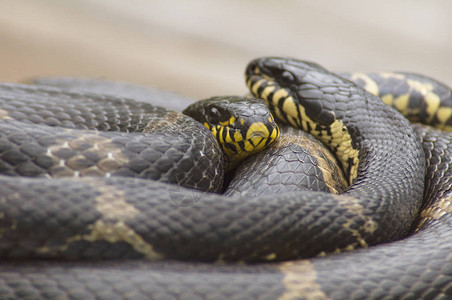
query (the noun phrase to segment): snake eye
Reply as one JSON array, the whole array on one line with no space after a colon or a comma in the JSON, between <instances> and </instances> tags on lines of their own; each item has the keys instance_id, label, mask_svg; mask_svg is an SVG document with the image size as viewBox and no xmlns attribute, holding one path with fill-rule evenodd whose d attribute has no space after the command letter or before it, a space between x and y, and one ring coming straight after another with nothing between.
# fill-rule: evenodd
<instances>
[{"instance_id":1,"label":"snake eye","mask_svg":"<svg viewBox=\"0 0 452 300\"><path fill-rule=\"evenodd\" d=\"M294 80L294 78L293 74L287 71L283 71L281 75L281 81L283 86L287 86L293 84Z\"/></svg>"},{"instance_id":2,"label":"snake eye","mask_svg":"<svg viewBox=\"0 0 452 300\"><path fill-rule=\"evenodd\" d=\"M219 124L221 115L220 111L215 107L211 107L208 114L207 119L208 117L208 122L215 125Z\"/></svg>"}]
</instances>

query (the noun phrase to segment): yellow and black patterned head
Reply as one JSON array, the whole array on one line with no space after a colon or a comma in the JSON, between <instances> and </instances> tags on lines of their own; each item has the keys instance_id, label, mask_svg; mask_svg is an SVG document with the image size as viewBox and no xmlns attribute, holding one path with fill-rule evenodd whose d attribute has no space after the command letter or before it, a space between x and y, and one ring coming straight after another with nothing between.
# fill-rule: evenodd
<instances>
[{"instance_id":1,"label":"yellow and black patterned head","mask_svg":"<svg viewBox=\"0 0 452 300\"><path fill-rule=\"evenodd\" d=\"M278 120L305 131L318 138L333 152L341 163L345 172L349 178L351 184L357 176L357 172L359 161L359 152L352 136L358 137L357 130L351 122L344 124L343 119L349 119L345 112L350 107L354 105L350 100L352 97L361 98L354 86L350 86L350 82L329 72L317 64L289 58L268 57L257 59L249 63L245 73L247 84L252 94L256 97L263 99ZM360 110L355 107L355 111Z\"/></svg>"},{"instance_id":2,"label":"yellow and black patterned head","mask_svg":"<svg viewBox=\"0 0 452 300\"><path fill-rule=\"evenodd\" d=\"M261 150L278 138L280 133L279 129L272 115L261 99L247 98L232 96L221 96L199 101L188 107L182 113L192 117L203 124L210 130L217 139L230 161L235 162Z\"/></svg>"}]
</instances>

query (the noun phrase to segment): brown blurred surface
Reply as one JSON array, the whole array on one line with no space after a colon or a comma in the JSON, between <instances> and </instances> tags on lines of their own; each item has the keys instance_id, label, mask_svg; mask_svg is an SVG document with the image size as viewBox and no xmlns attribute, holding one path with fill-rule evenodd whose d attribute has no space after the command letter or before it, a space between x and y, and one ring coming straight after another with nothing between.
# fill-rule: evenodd
<instances>
[{"instance_id":1,"label":"brown blurred surface","mask_svg":"<svg viewBox=\"0 0 452 300\"><path fill-rule=\"evenodd\" d=\"M35 76L78 76L127 81L166 89L195 98L226 94L245 94L243 71L248 61L256 57L267 55L297 57L314 61L332 70L351 71L355 70L364 71L395 70L413 71L435 77L452 86L452 19L450 15L452 4L450 0L435 1L383 0L375 3L355 0L347 1L276 1L262 0L198 1L94 0L3 0L0 7L0 81L18 81Z\"/></svg>"}]
</instances>

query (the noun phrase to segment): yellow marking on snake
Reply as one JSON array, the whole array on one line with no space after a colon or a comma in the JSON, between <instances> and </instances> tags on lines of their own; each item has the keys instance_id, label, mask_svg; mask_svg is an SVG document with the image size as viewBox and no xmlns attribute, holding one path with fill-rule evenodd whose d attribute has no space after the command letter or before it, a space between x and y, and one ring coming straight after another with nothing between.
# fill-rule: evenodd
<instances>
[{"instance_id":1,"label":"yellow marking on snake","mask_svg":"<svg viewBox=\"0 0 452 300\"><path fill-rule=\"evenodd\" d=\"M436 115L438 119L444 126L443 130L448 130L448 126L444 124L447 122L449 116L447 110L442 110L443 107L440 107L441 101L440 97L434 92L434 86L433 84L412 79L407 79L405 75L391 72L381 72L377 74L382 78L389 79L393 78L401 81L405 81L409 87L409 91L405 94L401 95L396 98L391 94L381 95L382 101L386 104L394 107L398 110L405 114L419 114L419 108L409 108L410 96L413 90L422 95L426 108L426 112L428 116L427 122L431 122ZM378 84L365 74L361 73L355 73L357 74L352 74L351 79L356 80L360 79L365 81L365 85L364 88L371 93L378 96Z\"/></svg>"},{"instance_id":2,"label":"yellow marking on snake","mask_svg":"<svg viewBox=\"0 0 452 300\"><path fill-rule=\"evenodd\" d=\"M265 87L262 92L263 97L267 97L275 90L275 86L270 85L270 86Z\"/></svg>"},{"instance_id":3,"label":"yellow marking on snake","mask_svg":"<svg viewBox=\"0 0 452 300\"><path fill-rule=\"evenodd\" d=\"M417 80L410 79L406 79L406 81L410 89L406 97L409 97L409 94L414 90L421 94L423 96L426 107L426 112L429 117L427 122L431 122L433 118L438 110L440 106L441 101L439 96L433 92L434 88L433 84L421 82ZM401 111L403 111L408 108L408 100L406 100L407 105L400 105L400 110L398 106L394 106ZM393 74L392 78L393 77L404 81L405 77L401 74Z\"/></svg>"},{"instance_id":4,"label":"yellow marking on snake","mask_svg":"<svg viewBox=\"0 0 452 300\"><path fill-rule=\"evenodd\" d=\"M274 140L277 136L277 129L273 130L271 135L264 123L260 122L254 122L249 128L246 133L245 148L246 152L255 153L261 150L265 147L265 141L268 139Z\"/></svg>"},{"instance_id":5,"label":"yellow marking on snake","mask_svg":"<svg viewBox=\"0 0 452 300\"><path fill-rule=\"evenodd\" d=\"M254 145L255 147L258 146L263 139L262 137L253 137L249 139L250 143Z\"/></svg>"},{"instance_id":6,"label":"yellow marking on snake","mask_svg":"<svg viewBox=\"0 0 452 300\"><path fill-rule=\"evenodd\" d=\"M276 139L280 136L280 132L279 130L275 128L272 132L270 136L270 140L271 139L275 140Z\"/></svg>"},{"instance_id":7,"label":"yellow marking on snake","mask_svg":"<svg viewBox=\"0 0 452 300\"><path fill-rule=\"evenodd\" d=\"M258 94L258 90L262 83L266 82L267 81L263 78L259 80L252 86L251 91L254 95Z\"/></svg>"},{"instance_id":8,"label":"yellow marking on snake","mask_svg":"<svg viewBox=\"0 0 452 300\"><path fill-rule=\"evenodd\" d=\"M95 134L79 135L70 141L63 138L58 138L55 145L50 146L46 152L46 156L52 160L53 165L49 169L48 176L53 178L68 177L99 176L107 176L129 162L129 159L123 154L122 149L115 144L109 139ZM65 160L58 156L58 153L70 152L74 150L79 151L79 154L71 157ZM93 154L100 159L94 164L91 160L86 157ZM74 132L69 129L68 132Z\"/></svg>"},{"instance_id":9,"label":"yellow marking on snake","mask_svg":"<svg viewBox=\"0 0 452 300\"><path fill-rule=\"evenodd\" d=\"M96 209L102 214L105 219L118 219L124 221L135 217L141 212L130 204L125 201L125 197L124 193L120 190L116 190L109 185L105 185L101 181L97 182L94 182L94 187L102 194L96 198Z\"/></svg>"},{"instance_id":10,"label":"yellow marking on snake","mask_svg":"<svg viewBox=\"0 0 452 300\"><path fill-rule=\"evenodd\" d=\"M315 157L318 164L318 167L322 173L323 178L331 193L338 194L346 189L348 185L342 170L337 162L337 160L324 145L313 141L315 139L310 136L303 136L299 133L291 133L292 130L298 130L290 126L290 130L286 128L285 136L284 134L279 140L279 144L282 145L289 143L298 145L309 152L312 157ZM275 147L279 147L277 144Z\"/></svg>"},{"instance_id":11,"label":"yellow marking on snake","mask_svg":"<svg viewBox=\"0 0 452 300\"><path fill-rule=\"evenodd\" d=\"M388 94L384 95L380 97L382 101L386 104L390 106L394 106L393 105L394 98L392 94Z\"/></svg>"},{"instance_id":12,"label":"yellow marking on snake","mask_svg":"<svg viewBox=\"0 0 452 300\"><path fill-rule=\"evenodd\" d=\"M225 144L225 142L223 138L223 132L225 129L225 127L223 126L217 126L218 133L217 133L220 144L223 144L221 145Z\"/></svg>"},{"instance_id":13,"label":"yellow marking on snake","mask_svg":"<svg viewBox=\"0 0 452 300\"><path fill-rule=\"evenodd\" d=\"M226 134L225 141L227 143L232 143L233 141L232 137L231 136L231 130L230 132L229 128L224 129L226 130Z\"/></svg>"},{"instance_id":14,"label":"yellow marking on snake","mask_svg":"<svg viewBox=\"0 0 452 300\"><path fill-rule=\"evenodd\" d=\"M152 132L156 130L160 130L163 128L173 129L175 130L178 128L176 124L177 124L177 120L182 119L183 115L177 112L172 111L168 111L164 117L155 119L149 122L143 130L144 133Z\"/></svg>"},{"instance_id":15,"label":"yellow marking on snake","mask_svg":"<svg viewBox=\"0 0 452 300\"><path fill-rule=\"evenodd\" d=\"M233 115L230 119L222 122L219 122L220 125L223 126L233 125L235 123L236 119Z\"/></svg>"},{"instance_id":16,"label":"yellow marking on snake","mask_svg":"<svg viewBox=\"0 0 452 300\"><path fill-rule=\"evenodd\" d=\"M9 112L4 110L0 109L0 119L7 120L13 120L13 118L9 117Z\"/></svg>"},{"instance_id":17,"label":"yellow marking on snake","mask_svg":"<svg viewBox=\"0 0 452 300\"><path fill-rule=\"evenodd\" d=\"M275 260L277 257L277 255L275 253L271 253L267 255L263 258L269 261Z\"/></svg>"},{"instance_id":18,"label":"yellow marking on snake","mask_svg":"<svg viewBox=\"0 0 452 300\"><path fill-rule=\"evenodd\" d=\"M351 184L357 176L359 161L359 150L352 147L352 139L347 128L342 121L336 119L328 128L319 125L307 116L305 109L302 105L296 103L288 91L283 88L278 89L273 95L272 99L268 99L268 96L264 98L262 93L260 94L257 93L259 86L265 82L269 84L265 79L259 79L252 85L251 90L254 96L262 98L267 104L272 101L277 117L290 123L292 126L300 128L309 133L317 137L333 151L337 157L345 171L349 170L349 184ZM279 110L278 105L279 99L284 99L283 107L283 113ZM326 134L329 128L330 134ZM324 127L319 130L315 128ZM250 85L253 81L250 79Z\"/></svg>"},{"instance_id":19,"label":"yellow marking on snake","mask_svg":"<svg viewBox=\"0 0 452 300\"><path fill-rule=\"evenodd\" d=\"M338 145L335 154L345 170L349 170L349 179L348 177L349 184L352 184L355 178L357 177L359 161L359 150L352 147L352 140L350 135L346 127L341 120L335 120L330 126L331 137L328 135L323 135L319 138L328 145ZM349 166L349 161L352 161L351 166Z\"/></svg>"},{"instance_id":20,"label":"yellow marking on snake","mask_svg":"<svg viewBox=\"0 0 452 300\"><path fill-rule=\"evenodd\" d=\"M341 226L351 233L356 239L356 243L348 245L343 249L336 249L336 252L341 252L341 250L350 251L354 250L355 246L364 247L368 246L367 242L363 239L359 231L360 229L367 233L373 233L378 228L378 224L369 216L365 216L363 206L359 203L358 199L349 196L341 195L332 195L338 202L341 206L345 208L351 215L343 225ZM352 227L356 227L356 224L363 224L357 229Z\"/></svg>"},{"instance_id":21,"label":"yellow marking on snake","mask_svg":"<svg viewBox=\"0 0 452 300\"><path fill-rule=\"evenodd\" d=\"M313 264L308 260L300 260L297 261L282 263L279 268L281 272L286 276L283 279L283 284L286 290L284 292L277 300L293 300L297 299L314 300L331 300L322 290L322 288L317 281L317 274Z\"/></svg>"},{"instance_id":22,"label":"yellow marking on snake","mask_svg":"<svg viewBox=\"0 0 452 300\"><path fill-rule=\"evenodd\" d=\"M243 140L243 138L240 132L239 131L235 131L234 134L234 140L235 142L239 142Z\"/></svg>"},{"instance_id":23,"label":"yellow marking on snake","mask_svg":"<svg viewBox=\"0 0 452 300\"><path fill-rule=\"evenodd\" d=\"M218 131L217 133L217 128L214 126L213 125L210 129L210 130L215 137L217 137Z\"/></svg>"},{"instance_id":24,"label":"yellow marking on snake","mask_svg":"<svg viewBox=\"0 0 452 300\"><path fill-rule=\"evenodd\" d=\"M392 72L379 72L379 75L384 78L394 78L400 80L404 80L405 78L406 77L402 74L400 74Z\"/></svg>"},{"instance_id":25,"label":"yellow marking on snake","mask_svg":"<svg viewBox=\"0 0 452 300\"><path fill-rule=\"evenodd\" d=\"M278 106L278 102L283 98L287 98L289 95L288 91L287 91L284 89L278 89L273 95L272 99L270 100L268 98L263 98L264 95L260 95L254 94L264 99L268 104L271 100L275 108L275 113L278 118L282 120L286 119L284 115L285 115L285 112L280 110Z\"/></svg>"},{"instance_id":26,"label":"yellow marking on snake","mask_svg":"<svg viewBox=\"0 0 452 300\"><path fill-rule=\"evenodd\" d=\"M429 93L425 98L426 104L427 102L427 106L426 110L429 116L430 116L429 121L433 118L435 114L438 110L440 106L440 100L439 96L433 93Z\"/></svg>"},{"instance_id":27,"label":"yellow marking on snake","mask_svg":"<svg viewBox=\"0 0 452 300\"><path fill-rule=\"evenodd\" d=\"M164 256L154 251L152 244L148 243L137 233L124 222L139 214L139 210L132 205L126 202L124 193L119 190L115 190L113 186L105 185L99 181L90 179L87 183L94 186L101 194L96 199L96 208L103 217L87 227L91 231L86 234L80 234L67 238L64 245L54 248L46 246L36 249L36 253L42 253L55 254L67 250L72 243L83 240L91 242L102 241L106 241L111 243L124 242L131 246L137 252L143 254L146 259L153 260L160 259Z\"/></svg>"},{"instance_id":28,"label":"yellow marking on snake","mask_svg":"<svg viewBox=\"0 0 452 300\"><path fill-rule=\"evenodd\" d=\"M220 125L216 126L216 130L210 130L218 139L221 146L224 151L232 161L238 161L263 149L267 145L266 141L270 138L270 143L274 141L279 135L279 130L276 128L270 133L266 125L262 122L255 122L249 126L245 138L242 135L238 130L233 133L228 126L222 126ZM225 145L233 145L236 150L235 152ZM243 141L243 150L238 143ZM229 121L236 121L233 116ZM223 133L226 129L226 134L223 139ZM238 120L242 123L244 123L243 119ZM272 120L271 116L268 120Z\"/></svg>"},{"instance_id":29,"label":"yellow marking on snake","mask_svg":"<svg viewBox=\"0 0 452 300\"><path fill-rule=\"evenodd\" d=\"M443 198L439 199L433 204L429 206L420 213L421 220L418 225L416 229L416 231L417 231L422 228L423 225L426 221L431 220L436 220L447 214L448 214L452 213L452 195L450 195Z\"/></svg>"},{"instance_id":30,"label":"yellow marking on snake","mask_svg":"<svg viewBox=\"0 0 452 300\"><path fill-rule=\"evenodd\" d=\"M330 171L333 166L330 166L325 158L321 157L317 155L316 158L318 165L318 167L322 173L323 178L325 183L328 187L331 193L338 194L343 191L342 189L338 189L338 186L342 186L346 187L347 185L345 179L341 173L340 170L335 170L336 172L335 174ZM331 162L334 158L329 155L328 157ZM335 178L336 180L333 179L333 175L337 175ZM328 152L324 152L324 154L328 153L329 154ZM335 182L338 181L340 182Z\"/></svg>"},{"instance_id":31,"label":"yellow marking on snake","mask_svg":"<svg viewBox=\"0 0 452 300\"><path fill-rule=\"evenodd\" d=\"M451 118L452 114L452 109L448 107L440 107L436 113L437 119L441 122L439 123L444 124Z\"/></svg>"},{"instance_id":32,"label":"yellow marking on snake","mask_svg":"<svg viewBox=\"0 0 452 300\"><path fill-rule=\"evenodd\" d=\"M244 143L244 147L246 152L251 152L254 148L254 146L247 140L245 140Z\"/></svg>"},{"instance_id":33,"label":"yellow marking on snake","mask_svg":"<svg viewBox=\"0 0 452 300\"><path fill-rule=\"evenodd\" d=\"M399 96L393 100L393 105L397 110L402 111L407 110L409 105L410 95L408 92L407 94L403 94Z\"/></svg>"},{"instance_id":34,"label":"yellow marking on snake","mask_svg":"<svg viewBox=\"0 0 452 300\"><path fill-rule=\"evenodd\" d=\"M355 73L353 73L350 78L353 81L363 80L365 84L363 88L374 95L379 95L379 88L377 83L365 73L357 72Z\"/></svg>"},{"instance_id":35,"label":"yellow marking on snake","mask_svg":"<svg viewBox=\"0 0 452 300\"><path fill-rule=\"evenodd\" d=\"M298 114L297 110L297 106L293 100L292 97L290 97L286 99L283 104L283 111L288 115L292 117L293 118L289 118L289 122L290 122L292 126L296 127L300 127L299 126L296 121L300 119L300 117Z\"/></svg>"},{"instance_id":36,"label":"yellow marking on snake","mask_svg":"<svg viewBox=\"0 0 452 300\"><path fill-rule=\"evenodd\" d=\"M421 82L416 80L408 79L406 81L409 86L411 90L414 90L421 94L424 98L425 102L427 106L426 111L429 117L428 122L432 121L432 120L440 107L440 102L441 102L440 98L437 94L433 92L434 88L433 84Z\"/></svg>"},{"instance_id":37,"label":"yellow marking on snake","mask_svg":"<svg viewBox=\"0 0 452 300\"><path fill-rule=\"evenodd\" d=\"M251 124L246 134L246 139L250 139L256 135L260 137L266 137L270 135L270 134L267 128L264 123L260 122L256 122L252 124Z\"/></svg>"},{"instance_id":38,"label":"yellow marking on snake","mask_svg":"<svg viewBox=\"0 0 452 300\"><path fill-rule=\"evenodd\" d=\"M239 131L235 131L233 135L228 127L218 126L217 131L210 130L214 134L218 133L217 137L223 150L233 164L245 158L250 155L262 150L267 145L279 137L279 129L276 128L270 133L267 127L263 122L255 122L249 127L246 134L245 139ZM223 130L227 131L226 137L223 140ZM235 151L229 148L230 144L234 147ZM243 149L239 144L239 142L243 142ZM271 141L267 143L268 139Z\"/></svg>"},{"instance_id":39,"label":"yellow marking on snake","mask_svg":"<svg viewBox=\"0 0 452 300\"><path fill-rule=\"evenodd\" d=\"M143 238L122 221L111 223L100 220L95 222L91 227L91 234L78 235L70 238L65 241L68 244L81 240L93 242L103 240L110 242L110 243L125 242L133 247L133 249L139 253L143 254L146 259L153 260L162 259L164 256L155 252L152 245L143 240Z\"/></svg>"}]
</instances>

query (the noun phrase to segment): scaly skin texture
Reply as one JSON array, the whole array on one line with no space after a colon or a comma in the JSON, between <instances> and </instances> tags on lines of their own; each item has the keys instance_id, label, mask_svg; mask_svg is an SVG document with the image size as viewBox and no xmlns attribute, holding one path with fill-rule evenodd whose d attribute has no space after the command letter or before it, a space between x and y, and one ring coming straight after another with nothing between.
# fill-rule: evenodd
<instances>
[{"instance_id":1,"label":"scaly skin texture","mask_svg":"<svg viewBox=\"0 0 452 300\"><path fill-rule=\"evenodd\" d=\"M334 98L336 104L321 104L322 120L328 120L332 109L336 117L346 124L358 153L359 164L357 176L347 195L329 195L318 192L292 192L255 198L244 197L228 198L218 195L204 194L180 187L156 182L126 178L57 180L0 177L2 224L1 232L2 258L17 259L0 265L0 296L12 299L16 297L45 298L53 297L79 299L99 298L226 299L261 298L266 299L319 299L446 298L452 296L452 243L449 233L451 223L448 203L448 164L437 157L430 160L432 167L438 163L447 170L439 180L445 198L438 199L423 211L420 228L407 238L392 243L314 259L256 265L225 265L175 262L161 259L247 261L286 260L340 249L345 250L358 246L400 238L413 229L412 223L417 217L416 208L405 207L395 216L383 216L383 212L400 209L400 200L412 200L411 196L422 193L424 155L409 124L391 109L384 108L379 99L373 97L313 66L306 78L318 80L326 94L339 84L342 97ZM66 258L91 259L143 258L137 261L63 262ZM341 100L347 92L349 104L359 112L359 118L346 111ZM379 237L375 235L385 227L398 232ZM388 156L380 151L389 145L394 145ZM33 257L53 258L52 262L34 260ZM389 197L387 202L371 202L382 197ZM396 157L405 161L389 165ZM372 130L365 126L366 122L375 123ZM36 224L44 227L36 235ZM21 221L23 215L34 222ZM370 217L371 211L377 211L377 217ZM66 224L56 230L54 224ZM399 134L402 139L391 143ZM365 98L366 106L358 105ZM402 214L411 220L402 221ZM428 155L433 155L423 143ZM357 133L366 135L361 140ZM307 114L316 119L308 109ZM395 181L385 182L386 177ZM359 201L370 200L368 204Z\"/></svg>"},{"instance_id":2,"label":"scaly skin texture","mask_svg":"<svg viewBox=\"0 0 452 300\"><path fill-rule=\"evenodd\" d=\"M242 162L235 171L235 175L223 194L228 196L243 195L254 197L269 194L277 194L289 191L308 190L328 192L337 194L345 190L348 186L342 170L339 166L337 161L328 149L316 139L303 131L285 125L281 127L281 136L276 142L257 154Z\"/></svg>"},{"instance_id":3,"label":"scaly skin texture","mask_svg":"<svg viewBox=\"0 0 452 300\"><path fill-rule=\"evenodd\" d=\"M221 150L209 132L200 124L188 117L150 104L106 95L100 95L78 92L68 92L53 88L12 84L0 84L0 117L3 121L0 140L0 169L2 174L21 176L77 177L90 176L123 176L144 178L182 185L204 191L221 191L223 178ZM181 127L188 128L183 132L174 132Z\"/></svg>"},{"instance_id":4,"label":"scaly skin texture","mask_svg":"<svg viewBox=\"0 0 452 300\"><path fill-rule=\"evenodd\" d=\"M218 96L198 101L183 110L183 114L191 117L201 123L212 132L221 146L225 154L226 170L232 169L240 163L243 159L252 155L264 149L278 138L280 134L279 128L269 110L260 99L239 97L240 96Z\"/></svg>"},{"instance_id":5,"label":"scaly skin texture","mask_svg":"<svg viewBox=\"0 0 452 300\"><path fill-rule=\"evenodd\" d=\"M450 88L444 84L430 77L418 74L402 72L393 72L361 73L357 72L355 73L338 73L343 77L349 79L362 88L379 97L387 104L395 108L399 111L412 122L418 122L429 125L442 130L452 132L452 92Z\"/></svg>"}]
</instances>

